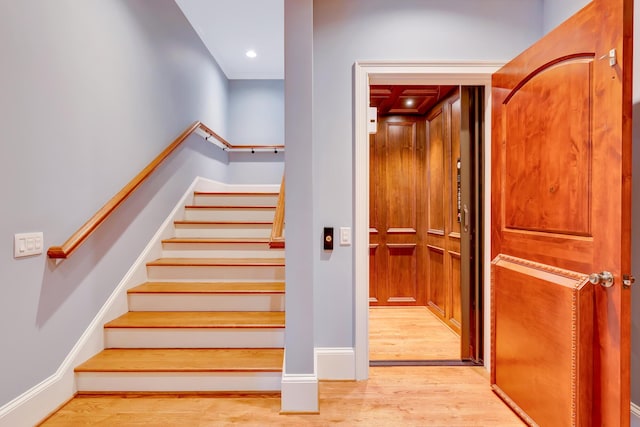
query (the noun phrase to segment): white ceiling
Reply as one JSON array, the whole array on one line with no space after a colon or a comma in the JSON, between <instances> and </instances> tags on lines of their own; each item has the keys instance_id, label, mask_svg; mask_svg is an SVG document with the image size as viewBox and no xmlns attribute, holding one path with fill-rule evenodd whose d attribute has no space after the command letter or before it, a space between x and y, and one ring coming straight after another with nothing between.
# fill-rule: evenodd
<instances>
[{"instance_id":1,"label":"white ceiling","mask_svg":"<svg viewBox=\"0 0 640 427\"><path fill-rule=\"evenodd\" d=\"M182 11L224 72L228 79L284 79L284 0L175 0ZM248 49L256 50L257 58L249 59L245 54Z\"/></svg>"}]
</instances>

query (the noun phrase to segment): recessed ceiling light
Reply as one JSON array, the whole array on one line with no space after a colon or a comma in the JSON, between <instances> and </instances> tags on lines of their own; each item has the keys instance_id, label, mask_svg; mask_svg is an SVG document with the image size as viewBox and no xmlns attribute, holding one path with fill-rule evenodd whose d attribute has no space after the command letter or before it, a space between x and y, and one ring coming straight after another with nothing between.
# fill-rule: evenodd
<instances>
[{"instance_id":1,"label":"recessed ceiling light","mask_svg":"<svg viewBox=\"0 0 640 427\"><path fill-rule=\"evenodd\" d=\"M412 99L406 99L405 102L405 106L410 107L414 105L414 100Z\"/></svg>"},{"instance_id":2,"label":"recessed ceiling light","mask_svg":"<svg viewBox=\"0 0 640 427\"><path fill-rule=\"evenodd\" d=\"M256 58L257 56L257 55L256 51L251 49L246 51L246 56L250 58Z\"/></svg>"}]
</instances>

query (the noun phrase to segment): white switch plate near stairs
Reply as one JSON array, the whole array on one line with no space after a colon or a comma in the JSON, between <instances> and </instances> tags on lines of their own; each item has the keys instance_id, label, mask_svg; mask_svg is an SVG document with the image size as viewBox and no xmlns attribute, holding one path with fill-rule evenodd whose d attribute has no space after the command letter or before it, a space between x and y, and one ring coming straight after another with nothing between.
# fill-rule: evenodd
<instances>
[{"instance_id":1,"label":"white switch plate near stairs","mask_svg":"<svg viewBox=\"0 0 640 427\"><path fill-rule=\"evenodd\" d=\"M19 233L14 235L14 257L18 258L42 254L43 250L43 232L33 232L31 233Z\"/></svg>"}]
</instances>

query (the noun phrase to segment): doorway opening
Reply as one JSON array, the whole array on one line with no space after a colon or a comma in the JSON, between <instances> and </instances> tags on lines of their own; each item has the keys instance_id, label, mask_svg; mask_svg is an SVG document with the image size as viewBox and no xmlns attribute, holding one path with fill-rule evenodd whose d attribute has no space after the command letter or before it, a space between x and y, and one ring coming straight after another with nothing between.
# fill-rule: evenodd
<instances>
[{"instance_id":1,"label":"doorway opening","mask_svg":"<svg viewBox=\"0 0 640 427\"><path fill-rule=\"evenodd\" d=\"M369 247L369 357L371 366L408 365L439 365L482 364L482 240L483 144L483 87L452 85L370 85L370 106L377 109L377 131L370 130L369 151L370 164Z\"/></svg>"},{"instance_id":2,"label":"doorway opening","mask_svg":"<svg viewBox=\"0 0 640 427\"><path fill-rule=\"evenodd\" d=\"M367 379L369 366L369 226L369 145L368 122L369 86L379 84L432 85L464 85L484 87L484 107L487 112L491 101L490 97L491 75L504 64L500 63L478 62L406 62L369 61L356 63L354 68L354 104L355 110L354 133L354 279L355 343L354 347L355 369L355 379L360 380ZM483 195L483 222L480 226L487 237L490 225L487 209L490 205L490 183L489 178L486 173L482 178L486 190ZM490 319L489 268L484 268L483 273L483 301L482 314L484 319ZM490 368L489 350L490 350L488 322L482 325L483 333L483 358L485 367ZM488 239L485 238L481 263L486 267L489 263ZM490 115L485 115L484 141L490 141ZM490 169L490 147L486 145L484 155L485 168Z\"/></svg>"}]
</instances>

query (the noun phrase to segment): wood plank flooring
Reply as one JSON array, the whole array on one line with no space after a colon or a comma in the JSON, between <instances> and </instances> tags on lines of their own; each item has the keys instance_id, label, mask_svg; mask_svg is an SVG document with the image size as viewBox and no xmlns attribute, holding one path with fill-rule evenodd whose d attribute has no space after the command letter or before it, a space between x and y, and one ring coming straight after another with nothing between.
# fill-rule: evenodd
<instances>
[{"instance_id":1,"label":"wood plank flooring","mask_svg":"<svg viewBox=\"0 0 640 427\"><path fill-rule=\"evenodd\" d=\"M460 360L460 338L425 307L369 307L369 352L370 360Z\"/></svg>"},{"instance_id":2,"label":"wood plank flooring","mask_svg":"<svg viewBox=\"0 0 640 427\"><path fill-rule=\"evenodd\" d=\"M486 372L482 368L464 367L370 367L370 380L357 382L321 382L319 387L320 413L313 415L280 415L280 397L276 395L171 395L83 396L74 398L41 425L46 427L71 426L255 426L275 425L280 426L411 426L501 426L508 427L525 425L490 390Z\"/></svg>"},{"instance_id":3,"label":"wood plank flooring","mask_svg":"<svg viewBox=\"0 0 640 427\"><path fill-rule=\"evenodd\" d=\"M111 395L85 395L74 398L40 425L47 427L68 426L127 426L142 425L165 426L262 426L270 425L287 426L414 426L523 426L524 424L490 389L487 370L480 367L371 367L368 381L321 381L319 387L320 413L313 415L283 415L279 414L281 401L278 394L185 394ZM371 308L370 319L372 334L370 338L371 358L383 357L387 360L395 355L414 358L435 357L450 359L459 358L459 338L423 307L386 308ZM441 352L425 356L425 348L439 346ZM424 330L433 341L427 347L423 347Z\"/></svg>"}]
</instances>

